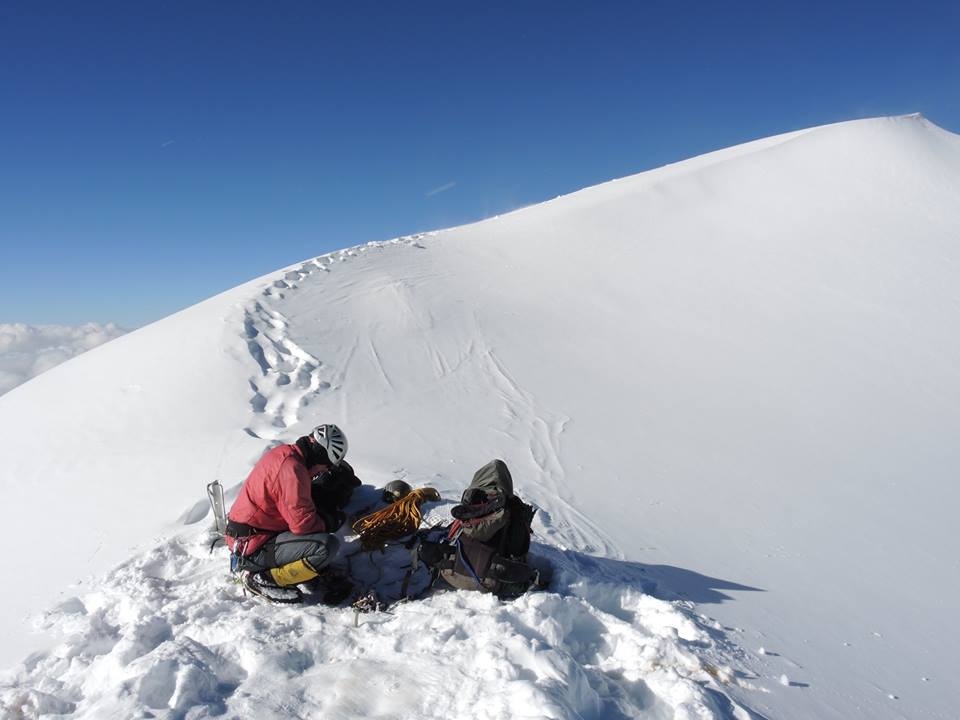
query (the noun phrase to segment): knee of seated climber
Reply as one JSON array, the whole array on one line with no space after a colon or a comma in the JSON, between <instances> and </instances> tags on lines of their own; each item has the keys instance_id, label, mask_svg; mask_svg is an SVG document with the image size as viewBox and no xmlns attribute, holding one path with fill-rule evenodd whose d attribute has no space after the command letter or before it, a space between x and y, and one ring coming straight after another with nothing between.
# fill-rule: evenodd
<instances>
[{"instance_id":1,"label":"knee of seated climber","mask_svg":"<svg viewBox=\"0 0 960 720\"><path fill-rule=\"evenodd\" d=\"M336 536L329 534L315 544L314 550L300 559L285 564L270 571L275 582L281 586L289 586L306 582L316 577L321 569L330 563L336 556L340 548L340 541Z\"/></svg>"},{"instance_id":2,"label":"knee of seated climber","mask_svg":"<svg viewBox=\"0 0 960 720\"><path fill-rule=\"evenodd\" d=\"M335 535L329 534L325 542L325 553L326 559L321 563L325 565L330 562L338 555L341 545L339 538Z\"/></svg>"},{"instance_id":3,"label":"knee of seated climber","mask_svg":"<svg viewBox=\"0 0 960 720\"><path fill-rule=\"evenodd\" d=\"M308 555L304 559L308 565L318 572L329 564L336 556L339 550L340 546L339 540L334 536L330 535L328 540L322 545L318 547L316 551Z\"/></svg>"}]
</instances>

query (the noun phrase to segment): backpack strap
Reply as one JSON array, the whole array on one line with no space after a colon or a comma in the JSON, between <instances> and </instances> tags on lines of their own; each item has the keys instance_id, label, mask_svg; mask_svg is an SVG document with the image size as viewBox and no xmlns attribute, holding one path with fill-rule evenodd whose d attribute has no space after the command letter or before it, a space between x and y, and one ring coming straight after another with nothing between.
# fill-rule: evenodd
<instances>
[{"instance_id":1,"label":"backpack strap","mask_svg":"<svg viewBox=\"0 0 960 720\"><path fill-rule=\"evenodd\" d=\"M508 544L511 536L512 524L516 515L512 510L512 503L504 509L506 522L505 522L500 534L501 535L499 543L498 552L501 557L506 556L508 548Z\"/></svg>"},{"instance_id":2,"label":"backpack strap","mask_svg":"<svg viewBox=\"0 0 960 720\"><path fill-rule=\"evenodd\" d=\"M457 556L457 562L454 568L460 567L465 568L476 583L478 588L484 588L483 581L474 568L467 555L463 550L463 542L459 537L455 544Z\"/></svg>"},{"instance_id":3,"label":"backpack strap","mask_svg":"<svg viewBox=\"0 0 960 720\"><path fill-rule=\"evenodd\" d=\"M459 537L463 529L463 524L461 520L457 519L450 525L447 535L446 540L449 544L455 542Z\"/></svg>"}]
</instances>

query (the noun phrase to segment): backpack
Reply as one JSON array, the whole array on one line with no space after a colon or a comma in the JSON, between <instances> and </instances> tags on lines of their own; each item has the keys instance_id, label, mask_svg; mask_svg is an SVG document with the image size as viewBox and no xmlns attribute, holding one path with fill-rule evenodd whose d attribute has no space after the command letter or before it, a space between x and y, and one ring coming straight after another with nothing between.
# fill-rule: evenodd
<instances>
[{"instance_id":1,"label":"backpack","mask_svg":"<svg viewBox=\"0 0 960 720\"><path fill-rule=\"evenodd\" d=\"M539 573L526 562L530 545L531 527L536 510L514 494L512 478L505 462L497 459L480 468L463 494L460 504L451 509L455 521L444 529L446 535L438 540L422 540L418 550L420 559L451 586L460 589L470 589L494 593L503 598L520 596L536 582Z\"/></svg>"}]
</instances>

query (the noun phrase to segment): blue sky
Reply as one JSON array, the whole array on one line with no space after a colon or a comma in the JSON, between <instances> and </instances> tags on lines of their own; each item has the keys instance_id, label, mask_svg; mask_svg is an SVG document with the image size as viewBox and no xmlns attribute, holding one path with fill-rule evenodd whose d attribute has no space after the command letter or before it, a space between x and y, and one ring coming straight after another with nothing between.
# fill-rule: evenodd
<instances>
[{"instance_id":1,"label":"blue sky","mask_svg":"<svg viewBox=\"0 0 960 720\"><path fill-rule=\"evenodd\" d=\"M92 320L139 326L273 269L340 247L472 221L589 185L755 138L852 118L920 111L948 130L960 130L960 3L583 2L446 3L202 2L51 2L24 0L0 3L0 322L74 323Z\"/></svg>"}]
</instances>

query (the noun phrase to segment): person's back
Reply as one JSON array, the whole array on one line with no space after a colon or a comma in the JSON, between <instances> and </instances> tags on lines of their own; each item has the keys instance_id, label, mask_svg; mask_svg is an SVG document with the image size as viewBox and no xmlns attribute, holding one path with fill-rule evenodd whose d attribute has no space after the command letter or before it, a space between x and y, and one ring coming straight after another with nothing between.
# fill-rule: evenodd
<instances>
[{"instance_id":1,"label":"person's back","mask_svg":"<svg viewBox=\"0 0 960 720\"><path fill-rule=\"evenodd\" d=\"M303 598L296 585L312 580L337 555L340 541L332 534L338 529L343 517L338 508L317 507L314 501L312 478L342 464L347 448L346 438L336 425L321 425L308 436L300 437L295 444L278 446L264 454L250 473L228 515L226 538L232 553L232 569L241 573L244 586L252 592L278 602L298 602ZM351 487L359 484L350 468L349 473L340 473L339 477L349 477Z\"/></svg>"},{"instance_id":2,"label":"person's back","mask_svg":"<svg viewBox=\"0 0 960 720\"><path fill-rule=\"evenodd\" d=\"M310 493L312 470L324 470L323 466L308 468L301 452L296 445L280 445L266 452L251 471L228 515L228 521L236 525L243 524L255 529L265 531L250 535L240 554L250 555L262 546L272 534L288 531L298 534L327 531L326 525L317 512ZM236 542L228 532L227 541L232 551Z\"/></svg>"}]
</instances>

